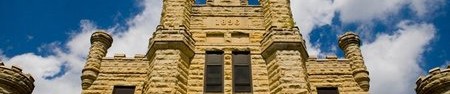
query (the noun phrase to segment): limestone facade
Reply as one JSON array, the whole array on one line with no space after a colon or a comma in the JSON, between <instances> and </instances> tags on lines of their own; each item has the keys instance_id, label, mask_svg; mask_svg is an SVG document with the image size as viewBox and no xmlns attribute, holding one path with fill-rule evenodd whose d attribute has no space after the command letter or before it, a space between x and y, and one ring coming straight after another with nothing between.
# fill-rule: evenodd
<instances>
[{"instance_id":1,"label":"limestone facade","mask_svg":"<svg viewBox=\"0 0 450 94\"><path fill-rule=\"evenodd\" d=\"M237 94L318 94L323 88L334 89L341 94L367 94L369 89L369 78L360 49L360 41L358 35L351 33L346 33L339 38L339 45L345 53L345 58L339 59L335 56L328 56L324 59L308 55L305 44L299 29L294 24L289 0L259 0L260 5L248 5L246 0L206 0L206 4L195 4L195 0L164 0L161 20L150 40L146 55L136 55L133 59L119 53L113 57L105 57L107 50L111 45L113 39L104 32L95 32L91 38L91 46L86 65L81 76L83 89L81 94L112 94L116 86L132 86L135 94ZM208 52L221 52L220 74L222 79L220 88L220 92L211 92L205 90L207 77L207 59ZM236 92L235 78L242 76L235 73L235 65L239 62L234 62L235 52L248 52L249 61L250 92L242 93Z\"/></svg>"},{"instance_id":2,"label":"limestone facade","mask_svg":"<svg viewBox=\"0 0 450 94\"><path fill-rule=\"evenodd\" d=\"M0 94L31 94L34 88L34 78L29 74L23 73L21 68L15 67L17 66L12 66L11 68L7 68L4 64L4 63L0 61Z\"/></svg>"}]
</instances>

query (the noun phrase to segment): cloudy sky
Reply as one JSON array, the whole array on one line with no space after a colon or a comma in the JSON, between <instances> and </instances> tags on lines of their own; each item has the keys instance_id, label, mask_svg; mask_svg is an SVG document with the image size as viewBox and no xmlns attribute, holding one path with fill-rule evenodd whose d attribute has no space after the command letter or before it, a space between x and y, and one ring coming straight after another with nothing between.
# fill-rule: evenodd
<instances>
[{"instance_id":1,"label":"cloudy sky","mask_svg":"<svg viewBox=\"0 0 450 94\"><path fill-rule=\"evenodd\" d=\"M109 50L108 57L116 53L124 53L129 56L146 53L147 42L159 21L162 0L120 0L116 1L106 0L0 0L0 60L9 65L15 65L21 67L24 71L33 75L36 80L35 94L79 94L81 90L80 74L85 62L89 46L89 37L96 29L105 29L113 35L114 39L113 45ZM371 77L371 86L370 93L375 94L414 94L415 81L419 75L426 75L428 70L435 67L444 67L450 63L450 37L450 29L449 2L445 0L291 0L292 10L296 23L307 42L309 54L321 56L333 54L343 57L342 51L337 47L337 37L347 31L353 31L361 35L362 41L362 52Z\"/></svg>"}]
</instances>

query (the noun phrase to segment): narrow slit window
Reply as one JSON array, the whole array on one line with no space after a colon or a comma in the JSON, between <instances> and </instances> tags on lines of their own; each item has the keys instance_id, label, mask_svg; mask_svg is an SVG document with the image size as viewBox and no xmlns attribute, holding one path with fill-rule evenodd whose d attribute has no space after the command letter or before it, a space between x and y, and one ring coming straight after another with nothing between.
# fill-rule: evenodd
<instances>
[{"instance_id":1,"label":"narrow slit window","mask_svg":"<svg viewBox=\"0 0 450 94\"><path fill-rule=\"evenodd\" d=\"M317 88L317 90L318 94L339 94L338 89L339 88L333 87L328 87L324 88Z\"/></svg>"},{"instance_id":2,"label":"narrow slit window","mask_svg":"<svg viewBox=\"0 0 450 94\"><path fill-rule=\"evenodd\" d=\"M195 0L195 4L206 4L206 0Z\"/></svg>"},{"instance_id":3,"label":"narrow slit window","mask_svg":"<svg viewBox=\"0 0 450 94\"><path fill-rule=\"evenodd\" d=\"M113 90L113 94L134 94L135 90L135 86L114 86Z\"/></svg>"},{"instance_id":4,"label":"narrow slit window","mask_svg":"<svg viewBox=\"0 0 450 94\"><path fill-rule=\"evenodd\" d=\"M233 64L233 89L235 93L251 93L252 91L251 74L250 61L250 52L246 52L233 52L232 60Z\"/></svg>"},{"instance_id":5,"label":"narrow slit window","mask_svg":"<svg viewBox=\"0 0 450 94\"><path fill-rule=\"evenodd\" d=\"M260 5L259 0L248 0L248 5Z\"/></svg>"},{"instance_id":6,"label":"narrow slit window","mask_svg":"<svg viewBox=\"0 0 450 94\"><path fill-rule=\"evenodd\" d=\"M206 60L205 81L205 88L204 88L206 93L222 93L223 91L223 61L224 63L223 56L223 52L221 51L215 51L213 52L207 52L205 62Z\"/></svg>"}]
</instances>

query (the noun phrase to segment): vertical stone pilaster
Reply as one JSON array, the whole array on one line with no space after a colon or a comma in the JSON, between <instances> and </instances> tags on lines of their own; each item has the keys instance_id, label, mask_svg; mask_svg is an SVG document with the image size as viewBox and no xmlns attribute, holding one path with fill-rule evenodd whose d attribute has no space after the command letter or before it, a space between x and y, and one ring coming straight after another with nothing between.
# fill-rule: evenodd
<instances>
[{"instance_id":1,"label":"vertical stone pilaster","mask_svg":"<svg viewBox=\"0 0 450 94\"><path fill-rule=\"evenodd\" d=\"M190 65L189 69L189 73L188 78L189 76L188 87L188 94L200 94L204 92L203 90L204 86L204 82L205 62L205 55L203 54L196 54L193 59Z\"/></svg>"},{"instance_id":2,"label":"vertical stone pilaster","mask_svg":"<svg viewBox=\"0 0 450 94\"><path fill-rule=\"evenodd\" d=\"M267 65L262 56L260 55L252 55L251 58L252 58L251 62L252 74L253 93L256 94L260 94L269 93L269 82L268 73L269 75L267 68L268 70Z\"/></svg>"},{"instance_id":3,"label":"vertical stone pilaster","mask_svg":"<svg viewBox=\"0 0 450 94\"><path fill-rule=\"evenodd\" d=\"M192 10L192 5L194 4L194 0L163 0L163 6L161 20L160 24L164 26L166 28L178 29L182 28L186 28L189 30L190 19Z\"/></svg>"},{"instance_id":4,"label":"vertical stone pilaster","mask_svg":"<svg viewBox=\"0 0 450 94\"><path fill-rule=\"evenodd\" d=\"M340 47L344 52L347 59L351 60L351 66L355 80L364 91L368 91L370 86L369 83L370 80L368 74L369 76L369 74L365 65L364 62L360 48L360 42L359 37L357 34L350 32L348 32L346 33L340 37L339 41L339 45Z\"/></svg>"},{"instance_id":5,"label":"vertical stone pilaster","mask_svg":"<svg viewBox=\"0 0 450 94\"><path fill-rule=\"evenodd\" d=\"M93 33L91 37L91 46L87 60L87 62L83 70L82 69L82 74L81 78L82 82L82 88L85 89L89 88L96 79L97 79L99 71L100 71L101 61L104 56L105 58L108 48L112 46L111 45L113 41L112 37L108 34L102 31L98 31L98 32Z\"/></svg>"},{"instance_id":6,"label":"vertical stone pilaster","mask_svg":"<svg viewBox=\"0 0 450 94\"><path fill-rule=\"evenodd\" d=\"M306 70L304 62L303 64L303 59L300 52L295 50L278 50L271 56L272 60L268 62L269 79L270 87L270 93L273 94L285 94L289 93L296 94L310 94L309 83L308 85Z\"/></svg>"},{"instance_id":7,"label":"vertical stone pilaster","mask_svg":"<svg viewBox=\"0 0 450 94\"><path fill-rule=\"evenodd\" d=\"M153 61L149 64L149 69L147 83L144 90L145 90L145 94L185 94L187 93L188 69L188 62L182 59L188 57L179 50L171 49L166 49L164 50L157 50L155 53Z\"/></svg>"},{"instance_id":8,"label":"vertical stone pilaster","mask_svg":"<svg viewBox=\"0 0 450 94\"><path fill-rule=\"evenodd\" d=\"M232 94L233 92L233 80L232 82L233 78L233 73L232 75L233 71L233 66L232 62L233 64L231 57L232 59L232 52L229 50L225 50L224 53L224 63L223 68L224 66L224 72L223 70L224 74L224 94Z\"/></svg>"}]
</instances>

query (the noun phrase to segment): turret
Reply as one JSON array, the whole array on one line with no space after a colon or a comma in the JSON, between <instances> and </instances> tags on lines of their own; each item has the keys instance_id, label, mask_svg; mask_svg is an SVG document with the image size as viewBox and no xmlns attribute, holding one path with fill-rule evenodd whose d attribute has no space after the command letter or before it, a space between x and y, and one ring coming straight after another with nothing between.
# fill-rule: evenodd
<instances>
[{"instance_id":1,"label":"turret","mask_svg":"<svg viewBox=\"0 0 450 94\"><path fill-rule=\"evenodd\" d=\"M416 82L416 89L415 89L417 94L450 94L450 65L445 69L441 69L438 67L430 70L428 75L424 77L421 76Z\"/></svg>"},{"instance_id":2,"label":"turret","mask_svg":"<svg viewBox=\"0 0 450 94\"><path fill-rule=\"evenodd\" d=\"M353 74L355 80L358 84L364 91L368 91L369 89L369 82L370 80L368 76L369 76L369 72L368 72L366 67L364 63L363 57L360 48L360 40L358 35L354 33L350 32L348 32L341 36L340 35L339 43L339 47L343 50L345 54L345 58L349 59L351 62L351 67Z\"/></svg>"},{"instance_id":3,"label":"turret","mask_svg":"<svg viewBox=\"0 0 450 94\"><path fill-rule=\"evenodd\" d=\"M82 69L82 74L81 78L82 82L82 88L85 89L89 88L96 79L98 75L100 69L101 63L102 58L106 56L107 51L110 47L113 41L112 37L108 34L103 31L98 31L94 33L93 33L91 37L91 45L88 57L87 58L87 62L83 70Z\"/></svg>"},{"instance_id":4,"label":"turret","mask_svg":"<svg viewBox=\"0 0 450 94\"><path fill-rule=\"evenodd\" d=\"M31 75L23 73L21 68L14 66L13 66L10 68L5 67L3 62L0 61L0 94L31 94L34 88L34 81L35 81Z\"/></svg>"}]
</instances>

